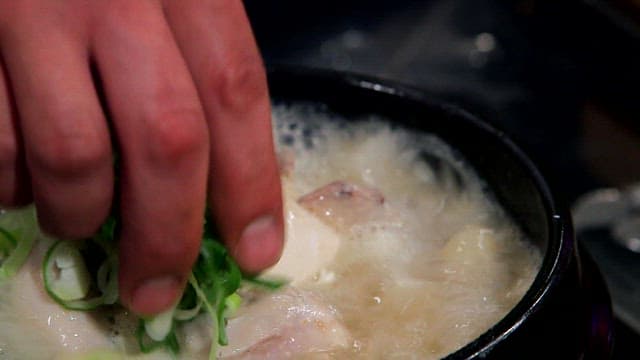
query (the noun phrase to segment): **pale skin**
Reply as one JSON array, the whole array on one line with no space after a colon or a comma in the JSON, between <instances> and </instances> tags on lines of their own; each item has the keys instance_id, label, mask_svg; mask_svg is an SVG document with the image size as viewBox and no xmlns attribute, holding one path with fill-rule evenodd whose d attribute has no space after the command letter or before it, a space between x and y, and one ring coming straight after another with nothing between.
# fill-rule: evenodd
<instances>
[{"instance_id":1,"label":"pale skin","mask_svg":"<svg viewBox=\"0 0 640 360\"><path fill-rule=\"evenodd\" d=\"M112 204L118 204L121 216L119 285L122 304L141 315L155 314L171 306L180 295L199 249L205 204L208 200L224 241L242 268L249 273L259 272L276 262L282 250L283 228L281 189L271 133L270 107L264 69L241 0L0 0L0 206L11 207L35 202L42 229L58 237L77 239L92 235L109 214ZM115 145L120 154L119 191L115 192L112 159ZM92 66L101 81L92 76ZM105 94L103 105L98 94Z\"/></svg>"}]
</instances>

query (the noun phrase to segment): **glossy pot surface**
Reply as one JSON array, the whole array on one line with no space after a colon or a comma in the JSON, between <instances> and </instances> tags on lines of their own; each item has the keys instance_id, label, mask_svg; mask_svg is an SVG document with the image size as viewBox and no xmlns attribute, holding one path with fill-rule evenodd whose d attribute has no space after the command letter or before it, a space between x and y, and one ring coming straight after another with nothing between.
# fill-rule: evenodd
<instances>
[{"instance_id":1,"label":"glossy pot surface","mask_svg":"<svg viewBox=\"0 0 640 360\"><path fill-rule=\"evenodd\" d=\"M269 84L272 97L276 103L312 102L329 111L354 120L370 115L383 116L395 124L418 132L425 131L438 135L458 151L488 184L495 197L544 255L543 263L532 286L515 308L500 321L474 341L447 357L447 360L470 359L605 359L610 357L612 342L612 319L610 301L606 287L593 261L576 244L568 210L557 203L544 179L534 165L518 147L501 132L462 109L439 101L419 91L392 83L358 75L327 71L283 68L269 71Z\"/></svg>"}]
</instances>

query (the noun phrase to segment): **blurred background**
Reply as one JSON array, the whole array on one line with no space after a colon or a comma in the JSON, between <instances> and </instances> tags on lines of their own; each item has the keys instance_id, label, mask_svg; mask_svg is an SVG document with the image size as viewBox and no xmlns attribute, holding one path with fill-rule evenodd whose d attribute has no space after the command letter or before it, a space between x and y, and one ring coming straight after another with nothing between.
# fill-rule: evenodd
<instances>
[{"instance_id":1,"label":"blurred background","mask_svg":"<svg viewBox=\"0 0 640 360\"><path fill-rule=\"evenodd\" d=\"M563 201L573 208L579 240L600 266L609 286L617 319L615 359L638 359L640 352L635 345L640 343L640 185L640 125L640 0L370 0L276 1L244 0L267 65L295 65L351 71L401 82L463 106L504 130L524 148L542 169Z\"/></svg>"}]
</instances>

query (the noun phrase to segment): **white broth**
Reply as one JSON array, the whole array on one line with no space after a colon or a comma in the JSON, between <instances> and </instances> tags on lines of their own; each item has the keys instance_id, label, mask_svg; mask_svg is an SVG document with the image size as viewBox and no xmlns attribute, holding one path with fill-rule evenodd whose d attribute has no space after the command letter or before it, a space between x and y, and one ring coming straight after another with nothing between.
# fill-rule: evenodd
<instances>
[{"instance_id":1,"label":"white broth","mask_svg":"<svg viewBox=\"0 0 640 360\"><path fill-rule=\"evenodd\" d=\"M456 350L473 340L506 315L529 289L541 262L541 253L527 242L520 230L487 193L484 184L454 151L435 136L396 129L377 118L350 124L302 105L274 107L274 134L277 140L285 196L286 240L283 259L263 276L289 278L289 284L274 292L241 288L243 303L227 324L229 344L217 351L221 359L438 359ZM123 310L87 313L63 310L45 294L39 272L43 254L51 240L41 238L30 258L12 282L2 285L0 300L0 359L87 359L86 354L102 354L104 359L127 357L159 359L171 358L165 353L140 354L133 335L137 320ZM210 323L204 315L178 328L182 359L208 359Z\"/></svg>"}]
</instances>

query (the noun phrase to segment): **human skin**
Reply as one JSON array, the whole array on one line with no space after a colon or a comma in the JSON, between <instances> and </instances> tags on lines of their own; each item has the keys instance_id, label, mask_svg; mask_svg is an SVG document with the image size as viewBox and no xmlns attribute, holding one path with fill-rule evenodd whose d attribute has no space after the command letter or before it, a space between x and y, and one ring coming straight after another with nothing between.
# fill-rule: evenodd
<instances>
[{"instance_id":1,"label":"human skin","mask_svg":"<svg viewBox=\"0 0 640 360\"><path fill-rule=\"evenodd\" d=\"M41 226L48 233L63 238L78 239L92 235L109 214L112 204L118 204L121 216L119 281L121 302L137 314L148 315L157 313L177 302L198 253L206 198L229 250L244 270L253 274L277 262L282 249L283 229L281 189L271 130L270 107L264 69L241 0L0 0L0 205L11 207L35 201ZM113 152L116 146L121 158L117 194L114 189Z\"/></svg>"}]
</instances>

